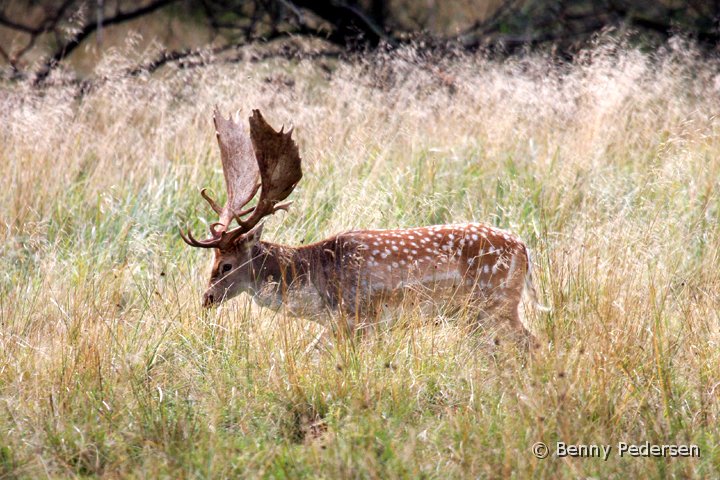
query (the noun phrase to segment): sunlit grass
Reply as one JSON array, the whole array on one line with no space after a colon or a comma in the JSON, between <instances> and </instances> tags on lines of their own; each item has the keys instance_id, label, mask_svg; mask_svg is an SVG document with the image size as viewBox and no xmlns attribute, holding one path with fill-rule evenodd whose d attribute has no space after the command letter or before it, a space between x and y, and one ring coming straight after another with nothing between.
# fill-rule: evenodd
<instances>
[{"instance_id":1,"label":"sunlit grass","mask_svg":"<svg viewBox=\"0 0 720 480\"><path fill-rule=\"evenodd\" d=\"M718 441L720 252L720 137L717 62L699 59L687 45L650 55L600 46L572 66L559 66L540 56L499 63L470 57L424 62L411 51L357 63L332 65L332 74L314 62L273 61L168 72L156 77L112 81L79 100L68 87L38 92L22 85L5 85L0 100L0 221L0 476L55 477L98 475L237 477L559 477L712 477L720 474ZM396 325L356 338L337 338L310 349L320 327L250 305L244 296L208 313L199 306L208 271L209 253L188 248L177 236L178 223L202 232L214 218L197 191L205 185L222 197L222 175L210 117L215 103L225 110L260 108L272 125L294 124L306 171L289 212L269 220L264 235L269 240L300 245L352 228L413 226L476 220L517 231L535 251L537 288L552 312L527 311L527 322L546 347L530 359L510 343L491 346L492 331L470 334L463 319L429 319L401 311ZM700 459L534 459L530 448L536 441L609 444L653 442L699 444Z\"/></svg>"}]
</instances>

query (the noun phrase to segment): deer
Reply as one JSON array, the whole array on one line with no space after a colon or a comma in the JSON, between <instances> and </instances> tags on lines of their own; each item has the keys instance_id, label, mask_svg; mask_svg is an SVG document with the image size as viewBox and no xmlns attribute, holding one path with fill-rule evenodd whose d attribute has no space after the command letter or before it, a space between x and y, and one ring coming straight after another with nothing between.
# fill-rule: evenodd
<instances>
[{"instance_id":1,"label":"deer","mask_svg":"<svg viewBox=\"0 0 720 480\"><path fill-rule=\"evenodd\" d=\"M214 254L208 286L202 297L203 307L216 306L244 292L249 294L257 304L321 323L341 315L350 331L373 324L410 298L419 303L447 304L471 309L478 319L495 318L528 344L535 340L520 318L521 298L528 291L534 303L540 308L533 282L531 252L518 236L496 227L481 223L464 223L410 228L355 230L344 232L314 243L295 247L261 240L265 218L281 210L287 211L292 202L285 202L303 176L298 146L292 138L293 129L276 131L267 123L259 110L252 110L248 129L232 117L224 118L215 106L213 118L222 163L227 199L222 207L203 189L199 192L220 218L209 226L210 238L198 241L189 230L179 232L185 243L193 247L213 250ZM247 206L260 192L255 206Z\"/></svg>"}]
</instances>

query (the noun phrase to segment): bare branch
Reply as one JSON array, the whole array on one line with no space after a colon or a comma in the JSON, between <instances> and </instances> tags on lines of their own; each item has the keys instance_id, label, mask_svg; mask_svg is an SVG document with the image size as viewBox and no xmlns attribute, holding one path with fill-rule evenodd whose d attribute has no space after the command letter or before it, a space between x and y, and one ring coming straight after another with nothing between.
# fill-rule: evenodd
<instances>
[{"instance_id":1,"label":"bare branch","mask_svg":"<svg viewBox=\"0 0 720 480\"><path fill-rule=\"evenodd\" d=\"M343 1L333 0L328 1L304 0L287 0L288 3L307 10L333 25L334 31L326 37L334 43L346 46L362 35L362 40L372 45L377 45L382 41L392 45L398 45L397 39L385 33L381 27L377 25L373 19L359 8Z\"/></svg>"},{"instance_id":2,"label":"bare branch","mask_svg":"<svg viewBox=\"0 0 720 480\"><path fill-rule=\"evenodd\" d=\"M0 13L0 25L11 29L32 35L42 33L43 29L42 28L32 27L12 20L8 18L2 13Z\"/></svg>"},{"instance_id":3,"label":"bare branch","mask_svg":"<svg viewBox=\"0 0 720 480\"><path fill-rule=\"evenodd\" d=\"M34 83L38 84L44 81L57 63L66 57L72 52L97 29L97 22L90 22L82 27L78 33L71 39L61 44L45 63L36 76ZM172 3L178 0L156 0L145 6L141 7L129 12L119 13L112 17L106 19L103 25L108 26L118 24L138 18L155 11Z\"/></svg>"}]
</instances>

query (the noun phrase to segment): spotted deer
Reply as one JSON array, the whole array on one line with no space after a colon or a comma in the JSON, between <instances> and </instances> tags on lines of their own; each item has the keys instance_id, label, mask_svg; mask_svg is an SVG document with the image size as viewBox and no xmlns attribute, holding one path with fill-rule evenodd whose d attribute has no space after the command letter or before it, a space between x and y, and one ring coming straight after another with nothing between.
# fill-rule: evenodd
<instances>
[{"instance_id":1,"label":"spotted deer","mask_svg":"<svg viewBox=\"0 0 720 480\"><path fill-rule=\"evenodd\" d=\"M334 314L340 314L351 329L371 324L404 302L470 308L477 317L495 317L504 321L526 340L532 338L520 320L519 309L523 292L527 290L537 305L532 279L529 249L517 236L480 222L385 230L358 230L341 233L312 244L296 247L262 241L263 219L279 210L286 210L290 203L284 203L302 177L301 160L297 146L291 137L292 130L273 130L258 110L253 110L248 130L232 118L224 119L216 108L213 116L227 190L227 202L222 208L202 189L201 194L219 216L219 221L210 225L210 238L196 240L190 232L180 234L187 245L214 250L214 256L208 288L202 297L205 308L219 304L246 291L261 305L283 310L290 314L322 322ZM254 207L246 208L259 191L259 199ZM238 227L229 228L234 219Z\"/></svg>"}]
</instances>

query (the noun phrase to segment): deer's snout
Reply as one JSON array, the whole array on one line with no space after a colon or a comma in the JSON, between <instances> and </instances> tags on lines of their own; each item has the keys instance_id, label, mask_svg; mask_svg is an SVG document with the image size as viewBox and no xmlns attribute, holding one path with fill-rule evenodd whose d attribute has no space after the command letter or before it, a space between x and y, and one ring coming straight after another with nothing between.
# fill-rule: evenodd
<instances>
[{"instance_id":1,"label":"deer's snout","mask_svg":"<svg viewBox=\"0 0 720 480\"><path fill-rule=\"evenodd\" d=\"M203 306L204 308L208 308L212 306L215 302L215 297L213 293L207 292L203 295Z\"/></svg>"}]
</instances>

